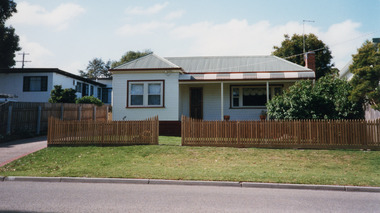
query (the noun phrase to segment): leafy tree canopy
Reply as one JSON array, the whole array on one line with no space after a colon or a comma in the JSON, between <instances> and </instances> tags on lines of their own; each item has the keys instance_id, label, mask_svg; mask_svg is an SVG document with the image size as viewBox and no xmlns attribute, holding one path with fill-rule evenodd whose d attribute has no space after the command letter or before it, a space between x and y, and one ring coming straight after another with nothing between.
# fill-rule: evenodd
<instances>
[{"instance_id":1,"label":"leafy tree canopy","mask_svg":"<svg viewBox=\"0 0 380 213\"><path fill-rule=\"evenodd\" d=\"M350 99L354 101L359 101L361 100L370 105L375 109L380 110L380 87L379 83L380 79L380 44L375 44L367 40L358 50L357 54L353 55L353 61L349 68L350 72L354 74L350 82L353 87L351 94Z\"/></svg>"},{"instance_id":2,"label":"leafy tree canopy","mask_svg":"<svg viewBox=\"0 0 380 213\"><path fill-rule=\"evenodd\" d=\"M75 103L76 99L76 92L75 90L71 88L67 89L62 89L62 86L60 85L54 85L54 89L51 92L51 96L48 101L50 102L48 103Z\"/></svg>"},{"instance_id":3,"label":"leafy tree canopy","mask_svg":"<svg viewBox=\"0 0 380 213\"><path fill-rule=\"evenodd\" d=\"M136 59L138 58L152 53L152 51L150 50L146 50L141 52L139 51L129 51L124 54L119 61L116 61L112 62L111 67L112 68L114 68L120 65Z\"/></svg>"},{"instance_id":4,"label":"leafy tree canopy","mask_svg":"<svg viewBox=\"0 0 380 213\"><path fill-rule=\"evenodd\" d=\"M277 119L284 119L288 120L297 119L356 119L363 118L363 111L362 104L359 102L350 101L348 97L352 89L351 85L349 83L334 76L327 76L320 78L313 86L313 82L309 80L298 81L281 95L275 97L270 101L268 102L267 107L270 118Z\"/></svg>"},{"instance_id":5,"label":"leafy tree canopy","mask_svg":"<svg viewBox=\"0 0 380 213\"><path fill-rule=\"evenodd\" d=\"M93 96L84 96L84 97L77 99L76 102L78 104L94 104L98 106L102 106L103 104L101 100Z\"/></svg>"},{"instance_id":6,"label":"leafy tree canopy","mask_svg":"<svg viewBox=\"0 0 380 213\"><path fill-rule=\"evenodd\" d=\"M306 52L315 50L316 56L316 80L326 75L337 72L337 69L333 68L334 64L331 63L332 56L328 46L322 41L318 39L317 35L311 34L307 34L309 35L305 35L305 48ZM305 66L304 56L302 55L303 51L303 35L294 34L290 39L289 35L285 34L284 36L285 40L282 42L280 47L276 46L273 47L275 51L272 54L279 57L284 58L290 61L300 65ZM296 56L294 57L290 57L291 56ZM291 58L285 58L287 57Z\"/></svg>"},{"instance_id":7,"label":"leafy tree canopy","mask_svg":"<svg viewBox=\"0 0 380 213\"><path fill-rule=\"evenodd\" d=\"M17 11L16 6L17 4L12 0L4 0L0 1L0 24L5 24L5 21L12 16L12 13L16 13Z\"/></svg>"},{"instance_id":8,"label":"leafy tree canopy","mask_svg":"<svg viewBox=\"0 0 380 213\"><path fill-rule=\"evenodd\" d=\"M105 78L110 77L113 75L108 71L110 68L111 61L107 61L106 63L100 58L95 58L90 61L85 71L79 70L80 76L88 78Z\"/></svg>"},{"instance_id":9,"label":"leafy tree canopy","mask_svg":"<svg viewBox=\"0 0 380 213\"><path fill-rule=\"evenodd\" d=\"M14 57L15 59L15 52L21 50L19 46L19 37L15 33L15 29L12 27L5 27L5 21L13 15L11 14L17 12L16 7L16 3L12 0L1 0L0 3L0 68L8 68L15 65Z\"/></svg>"}]
</instances>

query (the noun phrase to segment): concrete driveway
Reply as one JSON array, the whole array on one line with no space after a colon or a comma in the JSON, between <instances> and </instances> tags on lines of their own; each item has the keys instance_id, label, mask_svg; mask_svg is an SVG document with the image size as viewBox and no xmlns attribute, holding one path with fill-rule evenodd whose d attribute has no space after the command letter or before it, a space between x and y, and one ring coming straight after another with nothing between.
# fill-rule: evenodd
<instances>
[{"instance_id":1,"label":"concrete driveway","mask_svg":"<svg viewBox=\"0 0 380 213\"><path fill-rule=\"evenodd\" d=\"M6 143L0 144L0 167L17 159L39 150L47 147L47 137L45 136L41 136L43 137L38 137L19 140L13 141Z\"/></svg>"}]
</instances>

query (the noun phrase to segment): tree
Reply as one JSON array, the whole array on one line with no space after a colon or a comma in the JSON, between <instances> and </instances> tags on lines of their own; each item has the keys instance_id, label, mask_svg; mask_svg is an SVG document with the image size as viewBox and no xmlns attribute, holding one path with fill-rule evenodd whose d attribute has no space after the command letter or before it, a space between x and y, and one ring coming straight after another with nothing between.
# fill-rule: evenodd
<instances>
[{"instance_id":1,"label":"tree","mask_svg":"<svg viewBox=\"0 0 380 213\"><path fill-rule=\"evenodd\" d=\"M340 79L335 76L326 76L321 78L313 86L313 82L309 80L298 81L281 95L275 97L270 101L268 102L267 107L270 118L277 119L338 119L358 119L363 117L363 111L362 104L359 102L351 101L348 97L352 89L351 85L347 81Z\"/></svg>"},{"instance_id":2,"label":"tree","mask_svg":"<svg viewBox=\"0 0 380 213\"><path fill-rule=\"evenodd\" d=\"M12 0L2 0L0 3L0 59L0 68L9 68L15 65L15 52L21 50L19 46L19 37L15 34L15 30L12 26L8 27L5 26L5 21L12 16L12 13L17 13L16 7L16 3Z\"/></svg>"},{"instance_id":3,"label":"tree","mask_svg":"<svg viewBox=\"0 0 380 213\"><path fill-rule=\"evenodd\" d=\"M315 51L316 55L316 80L326 75L332 74L337 72L337 69L333 68L334 64L331 63L332 56L328 46L322 42L324 41L319 40L317 36L313 34L305 35L305 48L306 52L309 51ZM276 46L272 47L276 50L272 54L279 57L284 58L290 61L305 67L305 63L303 54L303 36L295 34L290 38L286 33L284 36L285 40L282 42L280 47ZM290 58L285 58L289 56ZM290 56L295 56L291 57Z\"/></svg>"},{"instance_id":4,"label":"tree","mask_svg":"<svg viewBox=\"0 0 380 213\"><path fill-rule=\"evenodd\" d=\"M111 62L109 61L108 60L106 64L101 58L95 58L90 61L86 69L87 72L81 70L79 71L80 75L80 76L88 78L98 78L103 77L108 78L106 77L111 77L112 75L109 71Z\"/></svg>"},{"instance_id":5,"label":"tree","mask_svg":"<svg viewBox=\"0 0 380 213\"><path fill-rule=\"evenodd\" d=\"M367 40L358 50L357 54L353 55L353 61L349 68L350 72L354 74L350 82L353 87L351 94L350 99L354 101L362 101L372 106L375 110L380 110L380 87L379 83L380 79L380 44L375 44Z\"/></svg>"},{"instance_id":6,"label":"tree","mask_svg":"<svg viewBox=\"0 0 380 213\"><path fill-rule=\"evenodd\" d=\"M54 85L54 89L51 92L51 96L48 101L50 103L75 103L76 99L76 92L75 90L71 88L67 89L62 89L62 86L60 85Z\"/></svg>"},{"instance_id":7,"label":"tree","mask_svg":"<svg viewBox=\"0 0 380 213\"><path fill-rule=\"evenodd\" d=\"M77 99L76 102L78 104L94 104L98 106L102 106L103 104L101 100L93 96L84 96L84 97Z\"/></svg>"},{"instance_id":8,"label":"tree","mask_svg":"<svg viewBox=\"0 0 380 213\"><path fill-rule=\"evenodd\" d=\"M146 50L142 52L138 51L129 51L124 54L119 61L116 61L112 62L111 67L112 68L114 68L120 65L136 59L138 58L152 53L152 51L150 50Z\"/></svg>"}]
</instances>

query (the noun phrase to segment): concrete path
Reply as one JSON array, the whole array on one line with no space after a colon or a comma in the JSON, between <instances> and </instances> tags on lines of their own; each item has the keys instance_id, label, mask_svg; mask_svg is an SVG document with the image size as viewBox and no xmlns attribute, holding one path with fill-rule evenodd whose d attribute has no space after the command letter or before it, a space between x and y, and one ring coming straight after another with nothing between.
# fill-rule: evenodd
<instances>
[{"instance_id":1,"label":"concrete path","mask_svg":"<svg viewBox=\"0 0 380 213\"><path fill-rule=\"evenodd\" d=\"M47 140L46 136L42 136L42 137L31 138L14 141L9 142L0 144L0 167L17 159L34 152L47 147Z\"/></svg>"}]
</instances>

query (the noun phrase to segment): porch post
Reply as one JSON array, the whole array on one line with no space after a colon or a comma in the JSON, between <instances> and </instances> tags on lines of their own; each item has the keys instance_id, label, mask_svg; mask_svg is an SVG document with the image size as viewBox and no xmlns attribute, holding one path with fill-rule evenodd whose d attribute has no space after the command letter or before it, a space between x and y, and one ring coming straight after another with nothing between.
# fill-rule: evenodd
<instances>
[{"instance_id":1,"label":"porch post","mask_svg":"<svg viewBox=\"0 0 380 213\"><path fill-rule=\"evenodd\" d=\"M266 103L270 102L269 101L270 96L269 95L270 91L269 86L269 81L267 81L266 84L266 89L267 99ZM267 114L266 119L269 120L269 116Z\"/></svg>"},{"instance_id":2,"label":"porch post","mask_svg":"<svg viewBox=\"0 0 380 213\"><path fill-rule=\"evenodd\" d=\"M267 99L266 103L268 103L269 99L269 81L267 81L266 84L266 89Z\"/></svg>"},{"instance_id":3,"label":"porch post","mask_svg":"<svg viewBox=\"0 0 380 213\"><path fill-rule=\"evenodd\" d=\"M223 108L224 103L224 99L223 88L224 84L222 80L221 83L221 121L225 120L224 119L224 106Z\"/></svg>"}]
</instances>

